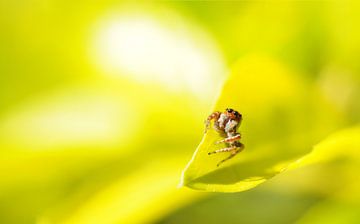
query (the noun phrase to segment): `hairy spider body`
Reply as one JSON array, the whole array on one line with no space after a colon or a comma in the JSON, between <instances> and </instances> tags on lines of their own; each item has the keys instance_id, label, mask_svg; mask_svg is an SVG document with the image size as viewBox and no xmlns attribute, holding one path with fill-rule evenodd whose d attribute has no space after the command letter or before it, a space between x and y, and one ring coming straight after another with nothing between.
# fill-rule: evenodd
<instances>
[{"instance_id":1,"label":"hairy spider body","mask_svg":"<svg viewBox=\"0 0 360 224\"><path fill-rule=\"evenodd\" d=\"M217 165L218 167L222 163L230 159L240 152L244 149L244 145L240 142L241 136L237 131L241 123L242 119L242 115L238 112L232 109L227 109L223 112L216 111L209 115L205 122L206 124L205 133L210 127L211 121L214 120L214 128L221 136L225 137L224 139L216 142L215 144L225 143L228 147L217 150L208 153L208 155L214 154L222 152L231 152L230 156L219 162Z\"/></svg>"}]
</instances>

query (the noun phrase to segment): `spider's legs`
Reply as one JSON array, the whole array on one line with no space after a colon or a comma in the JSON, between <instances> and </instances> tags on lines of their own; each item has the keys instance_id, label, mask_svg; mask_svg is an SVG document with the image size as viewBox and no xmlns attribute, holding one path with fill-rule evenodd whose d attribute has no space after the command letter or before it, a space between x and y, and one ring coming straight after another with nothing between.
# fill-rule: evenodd
<instances>
[{"instance_id":1,"label":"spider's legs","mask_svg":"<svg viewBox=\"0 0 360 224\"><path fill-rule=\"evenodd\" d=\"M232 158L237 154L243 150L244 147L241 143L241 147L236 147L235 150L231 151L231 152L230 156L220 161L217 165L218 168L219 166L219 165L228 160Z\"/></svg>"},{"instance_id":2,"label":"spider's legs","mask_svg":"<svg viewBox=\"0 0 360 224\"><path fill-rule=\"evenodd\" d=\"M218 144L226 142L227 143L238 141L241 137L241 136L240 134L236 134L238 135L228 137L222 140L215 142L215 144Z\"/></svg>"},{"instance_id":3,"label":"spider's legs","mask_svg":"<svg viewBox=\"0 0 360 224\"><path fill-rule=\"evenodd\" d=\"M217 166L218 166L224 162L230 159L240 152L244 149L244 145L242 143L238 142L233 142L231 147L229 147L221 149L211 152L208 153L208 155L214 154L222 152L231 152L230 156L224 159L217 164Z\"/></svg>"},{"instance_id":4,"label":"spider's legs","mask_svg":"<svg viewBox=\"0 0 360 224\"><path fill-rule=\"evenodd\" d=\"M238 147L236 146L233 146L229 147L216 150L212 152L209 152L208 155L214 154L222 152L228 152L233 151Z\"/></svg>"},{"instance_id":5,"label":"spider's legs","mask_svg":"<svg viewBox=\"0 0 360 224\"><path fill-rule=\"evenodd\" d=\"M215 120L215 121L219 119L221 113L217 111L215 112L214 112L208 116L208 117L205 121L205 129L204 133L206 133L209 128L210 128L211 120Z\"/></svg>"},{"instance_id":6,"label":"spider's legs","mask_svg":"<svg viewBox=\"0 0 360 224\"><path fill-rule=\"evenodd\" d=\"M218 168L219 166L219 165L228 160L235 156L239 151L240 150L235 150L231 152L230 156L229 156L226 158L220 161L217 165Z\"/></svg>"}]
</instances>

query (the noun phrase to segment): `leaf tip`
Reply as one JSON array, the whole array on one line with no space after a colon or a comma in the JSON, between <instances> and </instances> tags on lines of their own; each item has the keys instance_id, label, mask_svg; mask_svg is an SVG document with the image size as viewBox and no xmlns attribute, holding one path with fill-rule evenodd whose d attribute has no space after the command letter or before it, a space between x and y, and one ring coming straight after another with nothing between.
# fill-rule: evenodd
<instances>
[{"instance_id":1,"label":"leaf tip","mask_svg":"<svg viewBox=\"0 0 360 224\"><path fill-rule=\"evenodd\" d=\"M181 175L180 181L177 186L178 189L184 187L184 181L182 176Z\"/></svg>"}]
</instances>

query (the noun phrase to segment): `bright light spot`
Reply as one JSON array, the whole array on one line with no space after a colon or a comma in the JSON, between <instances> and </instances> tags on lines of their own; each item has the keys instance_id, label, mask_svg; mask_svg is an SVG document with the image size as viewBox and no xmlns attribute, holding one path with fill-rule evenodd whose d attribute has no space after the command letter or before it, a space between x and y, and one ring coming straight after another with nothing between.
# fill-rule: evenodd
<instances>
[{"instance_id":1,"label":"bright light spot","mask_svg":"<svg viewBox=\"0 0 360 224\"><path fill-rule=\"evenodd\" d=\"M138 120L130 120L132 115L135 116L134 111L130 112L130 104L121 101L118 96L105 95L100 92L96 93L95 88L89 91L83 90L67 90L57 94L45 97L23 104L10 113L10 116L1 124L2 138L12 146L18 146L22 148L39 150L60 148L59 149L83 146L96 148L99 146L114 146L120 142L123 144L129 143L136 130L132 128Z\"/></svg>"},{"instance_id":2,"label":"bright light spot","mask_svg":"<svg viewBox=\"0 0 360 224\"><path fill-rule=\"evenodd\" d=\"M351 98L355 91L356 85L354 81L350 72L342 70L337 68L329 67L324 70L321 74L319 81L319 85L321 90L325 96L329 101L333 103L340 109L345 110L351 101Z\"/></svg>"},{"instance_id":3,"label":"bright light spot","mask_svg":"<svg viewBox=\"0 0 360 224\"><path fill-rule=\"evenodd\" d=\"M97 25L94 32L94 38L91 43L92 52L95 62L105 73L117 76L126 76L139 82L156 83L161 83L170 90L189 90L197 95L202 96L210 94L217 91L216 87L221 84L220 80L225 73L223 58L215 44L208 35L197 28L191 27L182 20L169 13L167 18L158 18L147 16L114 16L101 20ZM166 21L166 25L160 22L161 20Z\"/></svg>"}]
</instances>

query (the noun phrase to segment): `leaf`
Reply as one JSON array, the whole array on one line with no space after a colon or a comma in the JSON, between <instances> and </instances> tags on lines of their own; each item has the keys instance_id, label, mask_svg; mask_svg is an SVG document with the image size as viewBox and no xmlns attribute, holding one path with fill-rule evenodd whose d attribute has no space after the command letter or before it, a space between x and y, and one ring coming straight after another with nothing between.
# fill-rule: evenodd
<instances>
[{"instance_id":1,"label":"leaf","mask_svg":"<svg viewBox=\"0 0 360 224\"><path fill-rule=\"evenodd\" d=\"M186 204L207 196L207 193L197 192L186 189L176 189L176 177L180 170L179 161L183 161L183 156L179 155L175 157L165 156L161 158L154 158L151 162L142 164L133 172L128 172L119 179L114 178L111 182L98 190L85 200L84 199L75 206L72 203L82 200L81 194L83 190L87 190L88 186L83 186L74 196L67 199L63 205L49 211L40 218L40 221L46 223L85 223L136 223L153 222L163 216L164 213L167 214ZM59 214L66 214L65 217L59 217Z\"/></svg>"},{"instance_id":2,"label":"leaf","mask_svg":"<svg viewBox=\"0 0 360 224\"><path fill-rule=\"evenodd\" d=\"M347 157L345 158L354 160L358 162L360 159L359 151L360 147L360 126L356 126L354 127L345 129L337 132L331 135L316 145L311 153L298 160L297 162L292 164L288 169L293 169L308 165L315 163L327 162L332 160Z\"/></svg>"},{"instance_id":3,"label":"leaf","mask_svg":"<svg viewBox=\"0 0 360 224\"><path fill-rule=\"evenodd\" d=\"M0 146L2 153L0 160L0 194L4 216L0 218L0 223L17 222L31 222L57 223L74 220L78 223L88 223L90 218L94 223L113 223L112 220L120 220L126 223L141 223L157 219L167 213L196 199L204 194L186 189L177 189L177 178L186 160L183 148L195 142L192 136L197 134L202 127L194 122L199 119L189 111L177 112L187 104L188 98L164 93L161 89L154 91L149 87L138 87L135 93L146 93L146 97L130 103L134 90L130 86L119 88L118 84L105 82L97 85L83 84L66 86L44 96L33 97L15 107L11 111L0 123ZM186 135L178 144L173 144L175 137ZM186 122L190 123L182 128L173 129ZM171 114L173 121L169 123L167 117ZM118 205L111 213L108 208ZM135 111L146 111L141 116ZM126 123L131 121L134 126L132 128ZM198 105L197 110L202 110L203 106ZM131 115L126 112L130 110L134 111ZM15 217L10 211L16 210ZM170 150L167 141L172 143ZM171 102L170 108L166 102ZM168 200L170 195L173 200Z\"/></svg>"},{"instance_id":4,"label":"leaf","mask_svg":"<svg viewBox=\"0 0 360 224\"><path fill-rule=\"evenodd\" d=\"M206 133L190 161L184 170L181 179L181 185L195 189L208 191L229 192L243 191L254 187L283 171L293 162L310 152L312 145L333 131L341 125L341 121L332 118L338 117L335 109L324 101L322 95L317 92L310 83L304 80L299 76L285 68L282 64L266 57L254 55L243 59L236 63L227 81L215 106L214 111L222 111L226 108L233 108L243 114L243 121L240 130L242 137L241 141L245 146L245 150L217 168L217 163L229 155L225 153L208 156L208 152L225 147L226 146L213 144L222 137L212 129Z\"/></svg>"},{"instance_id":5,"label":"leaf","mask_svg":"<svg viewBox=\"0 0 360 224\"><path fill-rule=\"evenodd\" d=\"M316 163L327 162L337 159L337 160L345 162L341 165L345 167L346 174L341 183L342 187L327 199L321 201L307 211L306 214L296 223L358 223L360 220L358 209L360 205L360 185L359 181L353 181L360 179L360 174L355 171L359 170L359 162L360 156L358 151L360 148L360 126L356 126L354 127L339 131L333 134L315 146L313 152L301 159L290 167L292 169ZM335 179L339 179L338 174Z\"/></svg>"}]
</instances>

